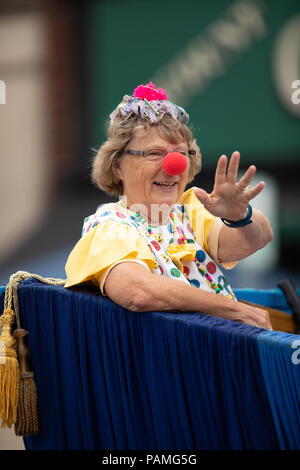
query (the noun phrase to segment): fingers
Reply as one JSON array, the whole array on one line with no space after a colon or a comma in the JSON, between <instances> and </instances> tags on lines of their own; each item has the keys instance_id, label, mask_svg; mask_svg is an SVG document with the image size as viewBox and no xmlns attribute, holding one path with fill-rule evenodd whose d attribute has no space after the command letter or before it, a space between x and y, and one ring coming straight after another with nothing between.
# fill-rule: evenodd
<instances>
[{"instance_id":1,"label":"fingers","mask_svg":"<svg viewBox=\"0 0 300 470\"><path fill-rule=\"evenodd\" d=\"M212 204L211 199L208 193L204 190L200 188L195 188L194 193L199 200L204 206L208 211Z\"/></svg>"},{"instance_id":2,"label":"fingers","mask_svg":"<svg viewBox=\"0 0 300 470\"><path fill-rule=\"evenodd\" d=\"M268 311L264 310L261 310L260 326L263 328L268 329L273 329L272 326L270 319L270 317Z\"/></svg>"},{"instance_id":3,"label":"fingers","mask_svg":"<svg viewBox=\"0 0 300 470\"><path fill-rule=\"evenodd\" d=\"M270 318L268 311L260 308L251 306L246 304L240 304L239 302L239 307L241 307L240 316L240 322L245 323L262 328L268 329L272 329Z\"/></svg>"},{"instance_id":4,"label":"fingers","mask_svg":"<svg viewBox=\"0 0 300 470\"><path fill-rule=\"evenodd\" d=\"M229 185L237 191L236 196L240 197L239 189L243 194L243 201L246 203L257 196L264 188L265 183L261 181L254 188L248 189L253 178L256 172L256 166L251 165L237 183L238 170L239 172L240 154L238 151L234 151L231 156L230 160L228 163L226 155L223 154L218 161L215 176L215 184L213 193L219 194L221 189L219 188L224 184L223 188L229 188ZM199 194L199 198L206 208L212 203L211 198L209 201L209 197L206 192L207 197Z\"/></svg>"},{"instance_id":5,"label":"fingers","mask_svg":"<svg viewBox=\"0 0 300 470\"><path fill-rule=\"evenodd\" d=\"M227 162L227 158L226 155L223 155L219 158L215 174L215 184L218 185L225 183L226 179Z\"/></svg>"},{"instance_id":6,"label":"fingers","mask_svg":"<svg viewBox=\"0 0 300 470\"><path fill-rule=\"evenodd\" d=\"M242 191L245 191L246 189L250 184L254 176L256 171L256 167L253 165L251 165L242 177L238 183L238 185Z\"/></svg>"},{"instance_id":7,"label":"fingers","mask_svg":"<svg viewBox=\"0 0 300 470\"><path fill-rule=\"evenodd\" d=\"M270 320L269 312L263 309L257 308L257 326L263 328L268 329L272 329L272 326Z\"/></svg>"},{"instance_id":8,"label":"fingers","mask_svg":"<svg viewBox=\"0 0 300 470\"><path fill-rule=\"evenodd\" d=\"M249 201L255 197L264 189L265 185L264 181L259 182L254 188L248 189L249 186L256 172L256 167L253 165L251 165L243 176L238 183L238 185L242 191L246 191L246 195L248 200Z\"/></svg>"},{"instance_id":9,"label":"fingers","mask_svg":"<svg viewBox=\"0 0 300 470\"><path fill-rule=\"evenodd\" d=\"M236 151L233 153L229 162L227 173L227 181L230 183L235 183L236 181L239 167L240 157L240 153Z\"/></svg>"},{"instance_id":10,"label":"fingers","mask_svg":"<svg viewBox=\"0 0 300 470\"><path fill-rule=\"evenodd\" d=\"M239 151L234 151L231 157L227 169L227 159L226 155L223 155L219 158L216 170L215 177L215 182L217 186L226 182L226 181L230 183L235 183L237 176L239 167L240 155Z\"/></svg>"},{"instance_id":11,"label":"fingers","mask_svg":"<svg viewBox=\"0 0 300 470\"><path fill-rule=\"evenodd\" d=\"M264 189L265 185L266 184L262 181L263 182L259 182L255 187L248 190L246 194L249 201L254 198Z\"/></svg>"}]
</instances>

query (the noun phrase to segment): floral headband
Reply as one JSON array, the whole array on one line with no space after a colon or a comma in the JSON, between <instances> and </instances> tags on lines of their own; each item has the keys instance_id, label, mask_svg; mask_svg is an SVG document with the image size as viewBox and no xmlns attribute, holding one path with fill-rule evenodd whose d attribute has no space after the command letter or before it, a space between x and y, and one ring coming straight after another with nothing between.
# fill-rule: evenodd
<instances>
[{"instance_id":1,"label":"floral headband","mask_svg":"<svg viewBox=\"0 0 300 470\"><path fill-rule=\"evenodd\" d=\"M139 85L134 91L133 96L124 95L123 100L111 114L109 119L113 120L118 115L125 117L133 113L140 116L143 119L150 120L151 123L157 123L165 113L175 119L179 119L183 123L187 123L189 120L189 116L183 108L169 101L166 94L165 90L160 88L157 89L151 81L146 85Z\"/></svg>"}]
</instances>

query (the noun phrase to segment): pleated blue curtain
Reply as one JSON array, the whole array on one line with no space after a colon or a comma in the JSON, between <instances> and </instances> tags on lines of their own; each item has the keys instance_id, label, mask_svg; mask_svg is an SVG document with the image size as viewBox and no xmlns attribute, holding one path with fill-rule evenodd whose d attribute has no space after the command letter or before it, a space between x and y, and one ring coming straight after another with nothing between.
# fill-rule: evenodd
<instances>
[{"instance_id":1,"label":"pleated blue curtain","mask_svg":"<svg viewBox=\"0 0 300 470\"><path fill-rule=\"evenodd\" d=\"M45 285L34 280L22 282L18 289L22 327L30 332L28 338L37 385L40 433L24 439L26 449L124 449L137 450L266 449L299 448L299 401L300 367L288 364L290 341L297 336L272 332L197 313L171 313L161 312L133 313L118 306L93 288L83 286L71 290ZM5 294L0 292L1 302Z\"/></svg>"},{"instance_id":2,"label":"pleated blue curtain","mask_svg":"<svg viewBox=\"0 0 300 470\"><path fill-rule=\"evenodd\" d=\"M258 336L258 346L262 371L269 402L275 426L281 449L300 449L300 335L293 335L285 333L279 333L268 331Z\"/></svg>"}]
</instances>

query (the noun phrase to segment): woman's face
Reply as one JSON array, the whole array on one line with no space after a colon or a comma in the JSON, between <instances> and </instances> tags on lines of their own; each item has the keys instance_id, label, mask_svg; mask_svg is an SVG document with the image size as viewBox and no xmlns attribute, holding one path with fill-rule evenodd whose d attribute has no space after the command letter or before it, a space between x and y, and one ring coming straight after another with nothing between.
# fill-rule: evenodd
<instances>
[{"instance_id":1,"label":"woman's face","mask_svg":"<svg viewBox=\"0 0 300 470\"><path fill-rule=\"evenodd\" d=\"M186 170L180 175L168 175L162 169L161 162L155 162L147 160L143 156L139 156L124 154L121 158L115 170L118 177L122 180L123 186L123 192L127 199L127 204L129 208L132 204L145 206L149 220L153 222L158 222L153 220L155 211L158 205L170 208L174 204L179 200L185 188L188 181L189 167L189 158ZM161 138L156 128L152 127L149 132L143 129L137 129L134 136L127 146L127 149L147 151L153 149L160 148L170 152L177 150L188 150L186 142L180 142L173 144Z\"/></svg>"}]
</instances>

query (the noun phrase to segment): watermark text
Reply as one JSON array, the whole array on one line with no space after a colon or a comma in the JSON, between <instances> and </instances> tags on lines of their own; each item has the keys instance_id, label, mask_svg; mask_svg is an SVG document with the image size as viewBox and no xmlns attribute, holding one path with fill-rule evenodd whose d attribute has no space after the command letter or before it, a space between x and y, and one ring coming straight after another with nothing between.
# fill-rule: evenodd
<instances>
[{"instance_id":1,"label":"watermark text","mask_svg":"<svg viewBox=\"0 0 300 470\"><path fill-rule=\"evenodd\" d=\"M0 340L0 364L5 364L6 362L6 358L5 354L6 350L6 347L4 342Z\"/></svg>"},{"instance_id":2,"label":"watermark text","mask_svg":"<svg viewBox=\"0 0 300 470\"><path fill-rule=\"evenodd\" d=\"M4 81L2 80L0 80L0 104L6 104L6 85Z\"/></svg>"},{"instance_id":3,"label":"watermark text","mask_svg":"<svg viewBox=\"0 0 300 470\"><path fill-rule=\"evenodd\" d=\"M298 104L300 103L300 80L294 80L292 83L291 88L296 90L292 93L291 98L292 103L297 105Z\"/></svg>"},{"instance_id":4,"label":"watermark text","mask_svg":"<svg viewBox=\"0 0 300 470\"><path fill-rule=\"evenodd\" d=\"M299 365L300 363L300 339L298 340L293 341L292 346L293 350L294 348L295 350L292 355L291 359L293 364L295 365Z\"/></svg>"}]
</instances>

